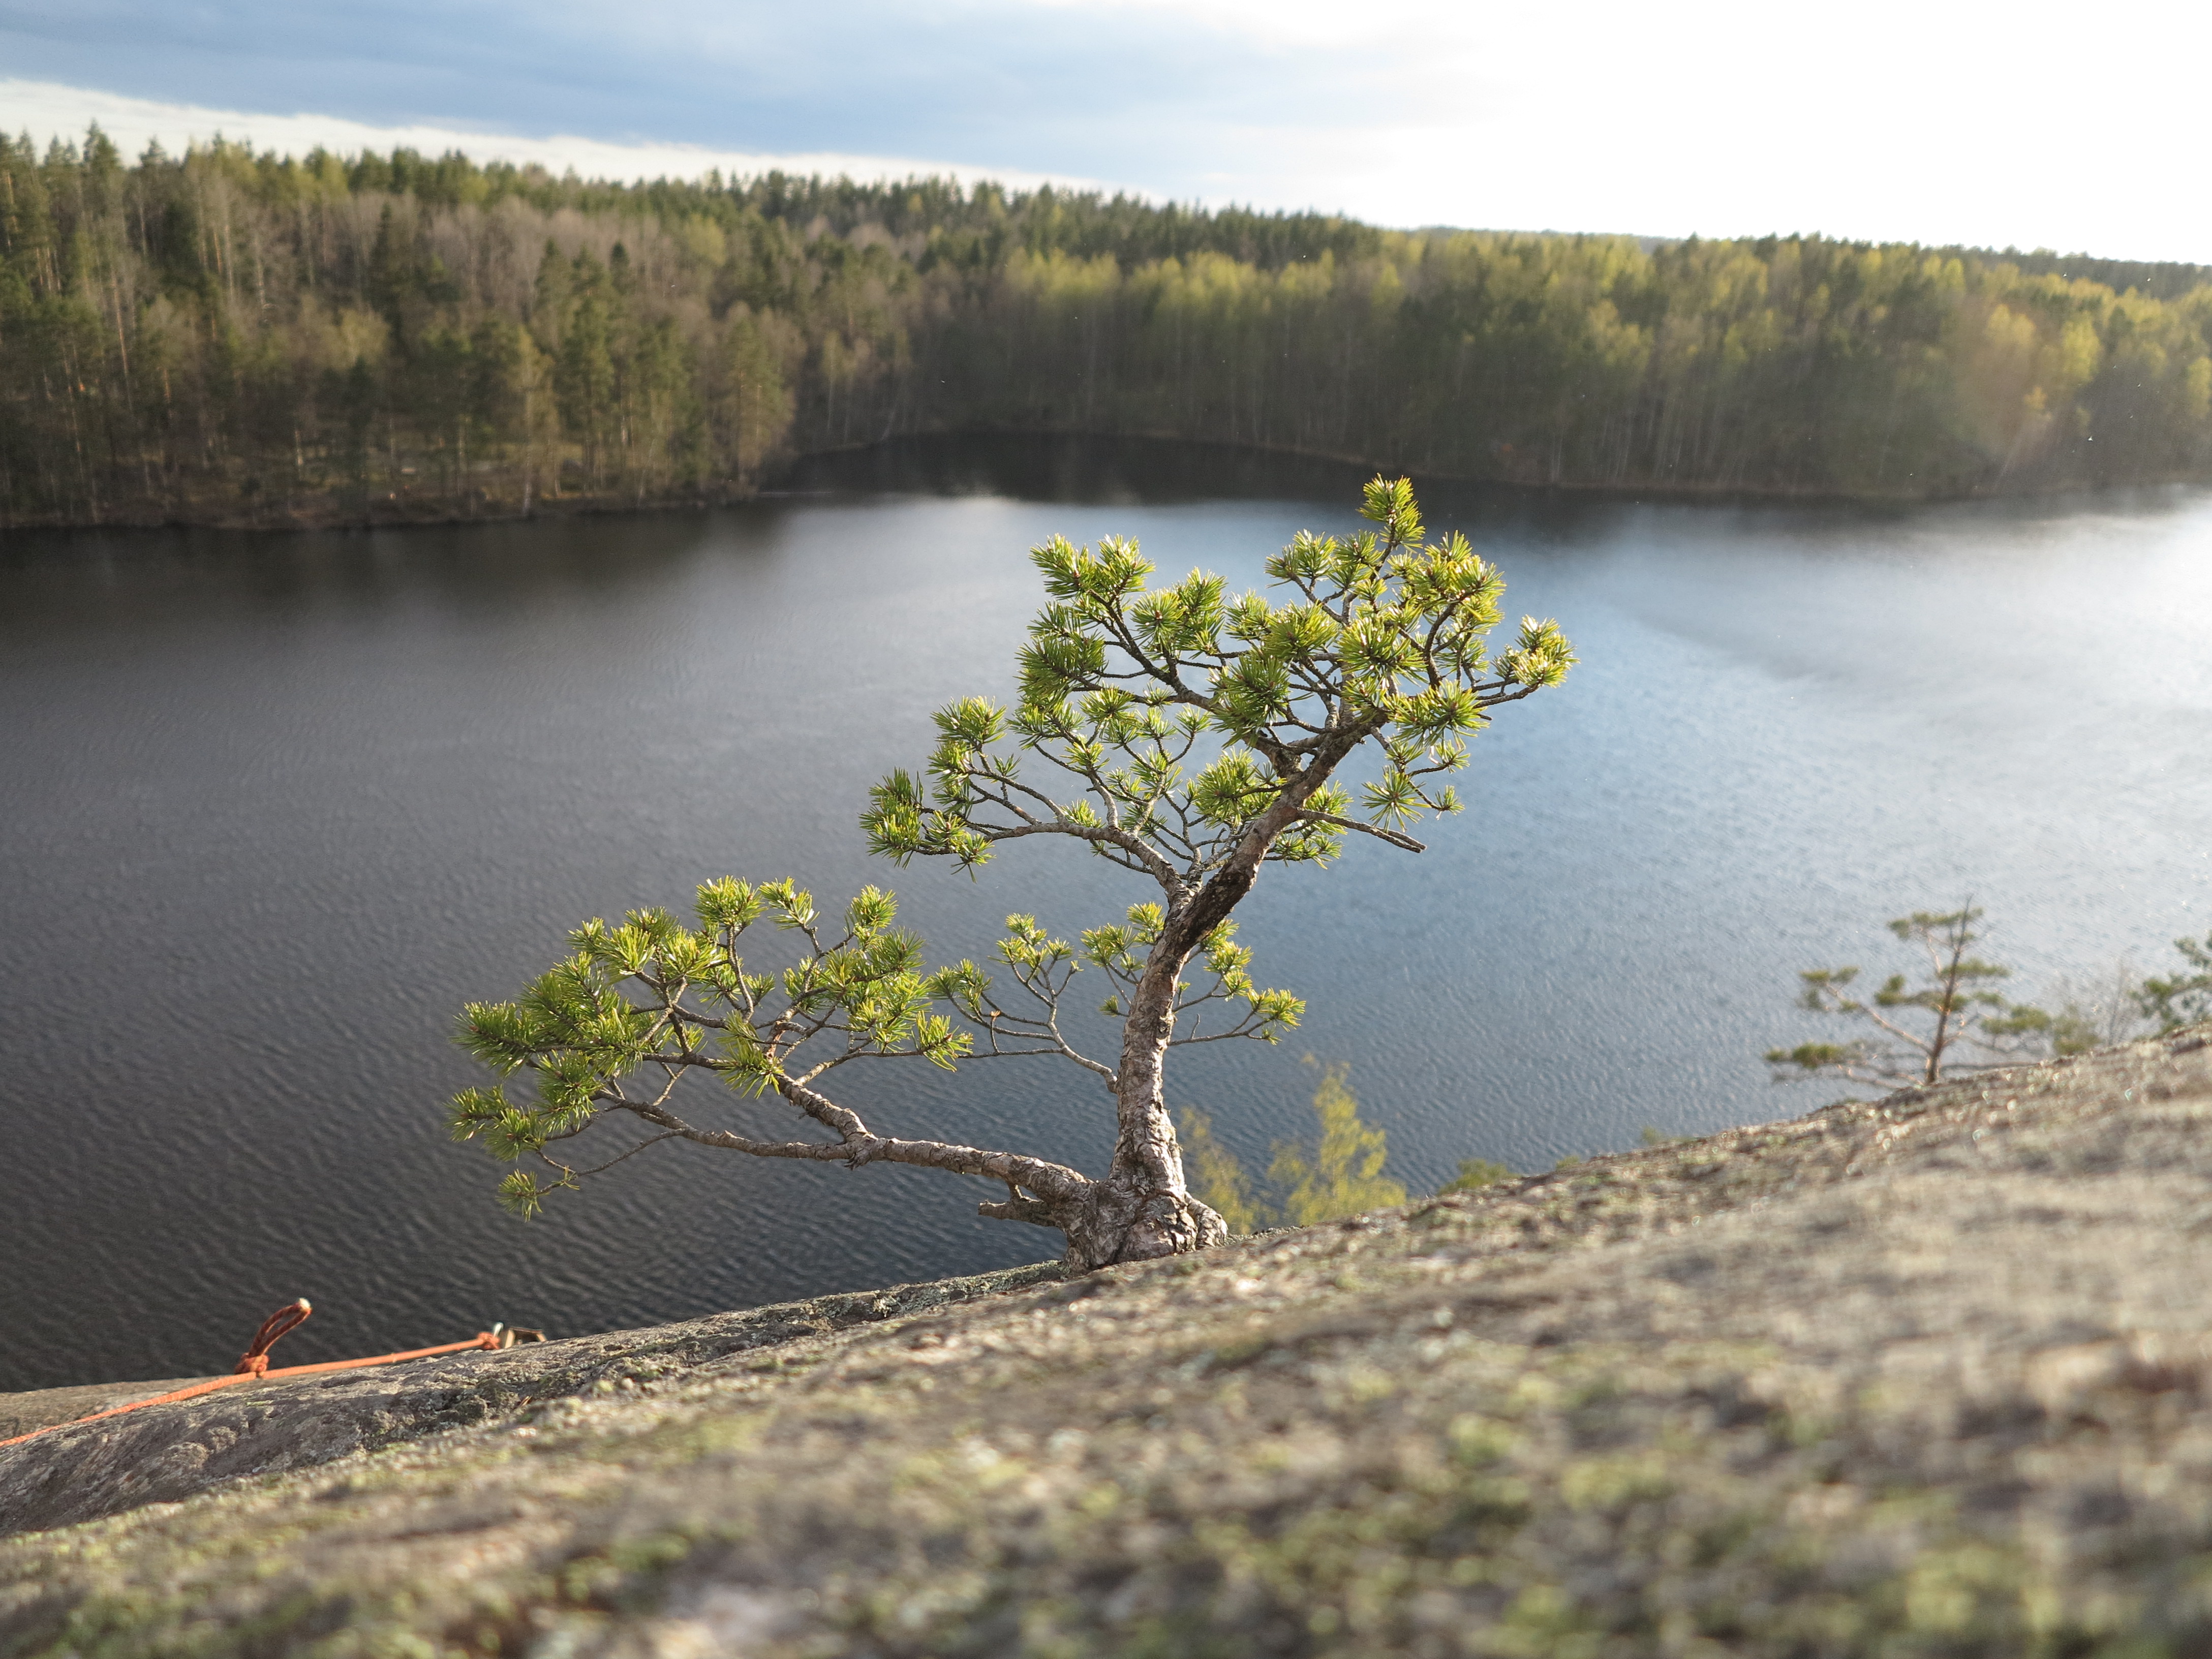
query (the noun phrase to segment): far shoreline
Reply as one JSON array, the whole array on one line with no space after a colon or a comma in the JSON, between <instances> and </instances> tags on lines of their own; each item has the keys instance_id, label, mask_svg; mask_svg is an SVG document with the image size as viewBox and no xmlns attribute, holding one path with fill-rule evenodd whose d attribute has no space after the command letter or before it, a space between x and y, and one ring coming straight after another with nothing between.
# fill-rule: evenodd
<instances>
[{"instance_id":1,"label":"far shoreline","mask_svg":"<svg viewBox=\"0 0 2212 1659\"><path fill-rule=\"evenodd\" d=\"M1965 490L1852 492L1822 488L1590 480L1534 480L1499 475L1429 471L1374 458L1277 446L1237 444L1169 433L978 428L898 434L875 441L816 449L787 457L763 483L697 488L661 495L632 492L495 496L479 489L470 501L448 492L388 493L362 507L342 503L336 491L302 498L273 511L243 511L250 496L165 512L0 520L0 538L13 533L185 531L275 534L448 527L703 512L763 502L904 494L1005 494L1029 499L1083 499L1060 490L1037 495L1020 489L931 488L912 471L902 483L892 476L897 462L924 459L929 451L992 444L1058 448L1063 459L1134 448L1182 456L1218 455L1228 474L1270 466L1285 471L1300 462L1346 475L1406 471L1419 484L1474 489L1528 504L1903 510L1975 502L2049 502L2072 497L2089 501L2212 485L2212 478L2179 475L2120 483L1989 488ZM810 476L872 458L892 465L875 469L878 477L805 487ZM1235 488L1232 481L1218 498L1251 498L1304 490ZM1212 499L1212 492L1184 489L1181 494Z\"/></svg>"}]
</instances>

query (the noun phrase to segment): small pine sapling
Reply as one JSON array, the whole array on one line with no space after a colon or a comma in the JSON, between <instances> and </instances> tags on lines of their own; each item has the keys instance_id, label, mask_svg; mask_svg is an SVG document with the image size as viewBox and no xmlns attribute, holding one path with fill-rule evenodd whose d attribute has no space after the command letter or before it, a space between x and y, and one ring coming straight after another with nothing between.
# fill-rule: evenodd
<instances>
[{"instance_id":1,"label":"small pine sapling","mask_svg":"<svg viewBox=\"0 0 2212 1659\"><path fill-rule=\"evenodd\" d=\"M1825 1074L1889 1087L1935 1084L1946 1077L2036 1059L2051 1049L2054 1017L2031 1005L2011 1003L1990 987L2010 976L2010 969L1971 956L1968 950L1981 937L1973 928L1984 913L1970 905L1949 913L1917 912L1887 924L1899 939L1919 947L1929 966L1926 981L1913 987L1904 972L1893 975L1867 1000L1851 993L1860 970L1855 966L1802 972L1801 1006L1812 1012L1843 1017L1873 1027L1871 1035L1844 1043L1806 1043L1765 1054L1778 1083Z\"/></svg>"},{"instance_id":2,"label":"small pine sapling","mask_svg":"<svg viewBox=\"0 0 2212 1659\"><path fill-rule=\"evenodd\" d=\"M2136 1005L2143 1017L2154 1023L2160 1032L2173 1030L2200 1020L2212 1019L2212 933L2208 933L2201 943L2183 936L2173 942L2189 970L2167 975L2146 977L2134 991Z\"/></svg>"}]
</instances>

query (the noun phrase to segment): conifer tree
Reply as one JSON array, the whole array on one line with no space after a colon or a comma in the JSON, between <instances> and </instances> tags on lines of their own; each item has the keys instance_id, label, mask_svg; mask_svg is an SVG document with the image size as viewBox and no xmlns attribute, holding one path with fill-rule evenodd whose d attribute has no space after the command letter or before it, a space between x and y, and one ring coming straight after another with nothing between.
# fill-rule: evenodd
<instances>
[{"instance_id":1,"label":"conifer tree","mask_svg":"<svg viewBox=\"0 0 2212 1659\"><path fill-rule=\"evenodd\" d=\"M2185 970L2168 975L2147 976L2133 993L2136 1006L2144 1018L2154 1023L2160 1032L2173 1030L2195 1021L2212 1018L2212 933L2208 933L2201 943L2182 936L2172 942L2185 960Z\"/></svg>"},{"instance_id":2,"label":"conifer tree","mask_svg":"<svg viewBox=\"0 0 2212 1659\"><path fill-rule=\"evenodd\" d=\"M1952 1076L2039 1058L2067 1036L2050 1013L2031 1005L2010 1003L1990 987L2010 975L2010 969L1969 955L1983 911L1968 905L1949 913L1917 912L1887 924L1899 939L1918 947L1927 963L1927 979L1913 987L1904 972L1893 974L1866 1000L1852 994L1857 966L1803 971L1800 1006L1809 1012L1840 1017L1873 1027L1872 1035L1844 1043L1807 1043L1765 1054L1778 1082L1823 1074L1890 1086L1932 1085Z\"/></svg>"},{"instance_id":3,"label":"conifer tree","mask_svg":"<svg viewBox=\"0 0 2212 1659\"><path fill-rule=\"evenodd\" d=\"M461 1042L504 1076L528 1073L534 1090L469 1089L453 1103L452 1129L502 1158L538 1160L551 1176L518 1168L501 1195L524 1213L585 1176L561 1145L612 1117L663 1138L768 1158L933 1167L1003 1183L981 1214L1059 1230L1071 1264L1085 1268L1203 1248L1227 1236L1223 1218L1191 1193L1164 1090L1167 1050L1180 1044L1279 1036L1303 1012L1297 997L1256 984L1231 915L1268 864L1324 864L1355 834L1417 853L1414 823L1460 807L1448 783L1492 709L1560 683L1576 659L1555 623L1524 618L1510 647L1489 654L1504 582L1460 534L1429 540L1408 481L1376 478L1360 507L1372 527L1346 538L1303 532L1267 565L1279 596L1228 596L1221 578L1200 573L1160 588L1133 541L1107 538L1094 551L1056 538L1032 551L1050 600L1031 625L1014 708L969 697L937 714L938 744L921 773L895 772L875 788L861 821L872 849L900 864L927 856L977 871L1004 843L1049 836L1073 842L1148 884L1154 895L1071 944L1025 915L1010 917L994 974L970 960L930 969L921 940L896 928L893 897L871 887L831 921L792 882L712 881L698 890L696 927L655 909L576 929L568 956L512 1003L471 1005L462 1015ZM887 1057L937 1064L1015 1054L1054 1054L1085 1071L1113 1103L1117 1136L1109 1167L1096 1176L1032 1154L881 1134L828 1091L836 1066ZM828 1138L703 1126L684 1086L701 1073L744 1097L775 1097ZM1085 1054L1063 1018L1076 975L1091 970L1107 983L1101 1012L1121 1023L1117 1051ZM1356 786L1337 775L1363 752L1377 763Z\"/></svg>"}]
</instances>

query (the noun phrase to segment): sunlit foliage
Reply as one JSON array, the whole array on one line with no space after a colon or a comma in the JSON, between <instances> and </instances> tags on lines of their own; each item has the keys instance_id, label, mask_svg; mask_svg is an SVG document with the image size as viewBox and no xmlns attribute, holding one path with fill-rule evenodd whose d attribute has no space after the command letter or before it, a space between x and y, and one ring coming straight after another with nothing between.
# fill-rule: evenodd
<instances>
[{"instance_id":1,"label":"sunlit foliage","mask_svg":"<svg viewBox=\"0 0 2212 1659\"><path fill-rule=\"evenodd\" d=\"M1326 1067L1311 1101L1317 1132L1312 1142L1294 1139L1275 1141L1264 1182L1256 1182L1213 1133L1211 1116L1190 1108L1177 1114L1193 1190L1221 1214L1232 1233L1248 1233L1270 1225L1311 1225L1402 1204L1409 1198L1407 1187L1383 1173L1388 1156L1388 1132L1360 1117L1358 1101L1347 1083L1348 1067L1340 1064Z\"/></svg>"},{"instance_id":2,"label":"sunlit foliage","mask_svg":"<svg viewBox=\"0 0 2212 1659\"><path fill-rule=\"evenodd\" d=\"M228 143L127 163L96 130L80 145L0 139L0 515L15 521L515 511L554 495L609 502L708 497L746 489L783 455L911 432L981 428L1167 434L1370 459L1385 465L1542 484L1911 495L2212 476L2212 289L2199 269L1785 238L1647 245L1628 237L1383 231L1333 216L1205 211L1095 195L927 180L884 186L786 178L616 186L411 153L283 159Z\"/></svg>"}]
</instances>

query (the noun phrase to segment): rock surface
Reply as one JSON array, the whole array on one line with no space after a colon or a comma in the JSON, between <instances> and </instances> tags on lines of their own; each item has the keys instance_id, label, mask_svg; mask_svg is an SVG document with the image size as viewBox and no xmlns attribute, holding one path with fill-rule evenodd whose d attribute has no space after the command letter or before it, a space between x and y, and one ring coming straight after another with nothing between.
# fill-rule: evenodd
<instances>
[{"instance_id":1,"label":"rock surface","mask_svg":"<svg viewBox=\"0 0 2212 1659\"><path fill-rule=\"evenodd\" d=\"M177 1501L230 1480L310 1466L514 1413L540 1401L615 1390L741 1353L867 1322L890 1319L1063 1277L1054 1263L968 1278L818 1298L655 1328L293 1380L235 1384L213 1394L53 1433L0 1453L0 1535L52 1528L155 1503ZM9 1437L179 1389L197 1378L44 1390L1 1397L0 1434Z\"/></svg>"},{"instance_id":2,"label":"rock surface","mask_svg":"<svg viewBox=\"0 0 2212 1659\"><path fill-rule=\"evenodd\" d=\"M105 1383L58 1388L0 1395L0 1442L52 1426L68 1423L138 1401L153 1398L208 1379L182 1378L175 1379Z\"/></svg>"},{"instance_id":3,"label":"rock surface","mask_svg":"<svg viewBox=\"0 0 2212 1659\"><path fill-rule=\"evenodd\" d=\"M1154 1655L2148 1655L2212 1652L2212 1026L2170 1037L1559 1170L1359 1219L1062 1282L1052 1269L770 1309L682 1326L224 1394L52 1434L0 1455L1 1654L745 1656Z\"/></svg>"}]
</instances>

